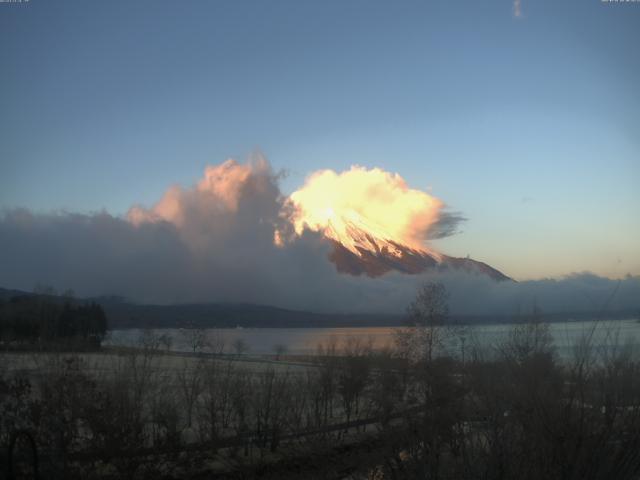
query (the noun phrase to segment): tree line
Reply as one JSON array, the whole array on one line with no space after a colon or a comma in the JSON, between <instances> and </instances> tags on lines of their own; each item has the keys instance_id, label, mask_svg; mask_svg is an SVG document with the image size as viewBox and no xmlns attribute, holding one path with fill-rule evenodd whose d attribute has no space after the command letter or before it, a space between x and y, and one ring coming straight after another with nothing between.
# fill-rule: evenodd
<instances>
[{"instance_id":1,"label":"tree line","mask_svg":"<svg viewBox=\"0 0 640 480\"><path fill-rule=\"evenodd\" d=\"M67 343L71 341L88 346L99 346L107 331L107 318L101 306L95 303L84 303L76 302L70 295L62 296L35 294L14 296L5 301L0 300L0 341L6 347L36 345L45 346L60 343Z\"/></svg>"}]
</instances>

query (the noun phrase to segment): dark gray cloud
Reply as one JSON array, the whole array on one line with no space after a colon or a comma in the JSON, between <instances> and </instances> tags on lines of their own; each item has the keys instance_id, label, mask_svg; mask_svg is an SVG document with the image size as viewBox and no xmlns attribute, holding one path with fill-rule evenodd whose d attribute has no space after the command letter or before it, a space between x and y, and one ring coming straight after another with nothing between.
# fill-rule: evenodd
<instances>
[{"instance_id":1,"label":"dark gray cloud","mask_svg":"<svg viewBox=\"0 0 640 480\"><path fill-rule=\"evenodd\" d=\"M439 239L451 236L460 233L460 228L467 219L459 212L454 212L447 210L440 211L439 219L429 228L429 239Z\"/></svg>"}]
</instances>

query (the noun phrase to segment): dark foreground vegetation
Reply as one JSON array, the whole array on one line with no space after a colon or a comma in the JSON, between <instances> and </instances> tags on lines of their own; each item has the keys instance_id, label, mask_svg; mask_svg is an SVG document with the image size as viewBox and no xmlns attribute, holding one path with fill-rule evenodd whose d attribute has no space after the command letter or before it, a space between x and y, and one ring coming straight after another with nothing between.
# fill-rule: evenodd
<instances>
[{"instance_id":1,"label":"dark foreground vegetation","mask_svg":"<svg viewBox=\"0 0 640 480\"><path fill-rule=\"evenodd\" d=\"M0 376L0 444L3 449L2 471L31 475L36 464L41 478L169 478L504 479L640 479L640 363L632 350L613 341L605 348L594 348L588 331L570 359L559 361L546 325L532 318L514 328L507 340L489 350L479 350L466 330L446 324L446 293L433 286L424 289L409 310L414 326L398 331L394 347L375 352L368 342L352 337L339 344L323 344L307 363L282 354L275 359L247 363L242 354L224 354L224 341L207 342L201 331L191 330L195 353L183 356L168 352L162 338L147 334L138 349L84 353L4 354Z\"/></svg>"}]
</instances>

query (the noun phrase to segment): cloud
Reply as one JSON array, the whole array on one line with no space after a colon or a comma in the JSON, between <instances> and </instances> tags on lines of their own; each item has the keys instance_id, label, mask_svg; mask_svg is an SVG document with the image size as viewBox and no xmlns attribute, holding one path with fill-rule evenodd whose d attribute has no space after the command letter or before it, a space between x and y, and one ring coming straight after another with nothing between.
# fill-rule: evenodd
<instances>
[{"instance_id":1,"label":"cloud","mask_svg":"<svg viewBox=\"0 0 640 480\"><path fill-rule=\"evenodd\" d=\"M321 170L310 175L301 188L292 193L288 201L290 208L289 219L299 235L304 229L324 233L348 247L350 232L354 227L365 229L382 238L390 238L401 244L418 249L423 248L433 226L440 222L439 237L453 233L461 218L453 215L442 216L441 212L444 206L441 200L425 192L409 187L401 176L378 168L367 168L353 165L349 170L339 173L332 170Z\"/></svg>"},{"instance_id":2,"label":"cloud","mask_svg":"<svg viewBox=\"0 0 640 480\"><path fill-rule=\"evenodd\" d=\"M513 13L514 17L518 18L522 18L523 14L522 13L521 4L521 0L514 0L513 5Z\"/></svg>"},{"instance_id":3,"label":"cloud","mask_svg":"<svg viewBox=\"0 0 640 480\"><path fill-rule=\"evenodd\" d=\"M332 246L320 233L305 229L292 241L280 246L274 243L275 231L292 234L293 228L286 213L289 202L281 193L278 186L279 177L264 159L258 157L246 164L230 161L206 169L203 178L192 187L173 186L152 207L134 206L124 218L103 211L88 215L67 212L35 213L21 208L0 213L0 286L29 290L38 283L51 284L59 290L71 288L82 296L114 294L147 303L208 302L243 302L328 312L403 312L421 281L442 281L451 293L452 312L461 313L509 314L531 305L534 300L546 311L572 311L598 308L615 291L610 308L640 308L640 276L615 281L588 274L575 274L559 280L542 280L530 282L495 282L483 275L451 271L411 275L391 273L378 278L358 277L340 274L328 259ZM425 230L430 235L453 234L462 220L461 215L438 210L438 214L424 222L428 229L414 231L417 240ZM374 184L409 189L397 178L380 171ZM402 199L388 199L393 203Z\"/></svg>"},{"instance_id":4,"label":"cloud","mask_svg":"<svg viewBox=\"0 0 640 480\"><path fill-rule=\"evenodd\" d=\"M439 239L451 236L460 233L459 226L468 220L458 212L453 212L445 210L442 210L439 215L438 219L431 227L429 231L429 239Z\"/></svg>"},{"instance_id":5,"label":"cloud","mask_svg":"<svg viewBox=\"0 0 640 480\"><path fill-rule=\"evenodd\" d=\"M173 225L187 246L194 250L214 252L220 251L233 239L242 243L245 236L261 236L280 222L279 213L281 206L280 193L277 184L277 178L264 158L258 156L245 165L230 159L219 165L206 167L203 178L192 188L183 188L179 186L172 186L154 206L148 209L138 205L131 208L127 214L127 220L136 226L152 223L160 223L165 222ZM273 238L272 231L269 238Z\"/></svg>"}]
</instances>

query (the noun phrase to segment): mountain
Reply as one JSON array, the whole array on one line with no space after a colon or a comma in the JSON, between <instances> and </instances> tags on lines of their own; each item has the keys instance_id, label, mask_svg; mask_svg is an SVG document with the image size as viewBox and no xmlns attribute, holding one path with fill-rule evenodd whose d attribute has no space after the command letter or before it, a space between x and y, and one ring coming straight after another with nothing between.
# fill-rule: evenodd
<instances>
[{"instance_id":1,"label":"mountain","mask_svg":"<svg viewBox=\"0 0 640 480\"><path fill-rule=\"evenodd\" d=\"M424 248L412 248L391 239L389 235L380 229L366 223L359 218L352 218L348 219L333 217L324 233L325 237L332 241L334 247L329 257L336 266L339 272L355 275L360 275L364 274L370 277L377 277L392 271L396 271L408 274L418 274L431 269L445 270L450 269L463 270L467 272L483 274L497 281L514 281L509 277L485 263L468 258L458 258L440 254Z\"/></svg>"}]
</instances>

